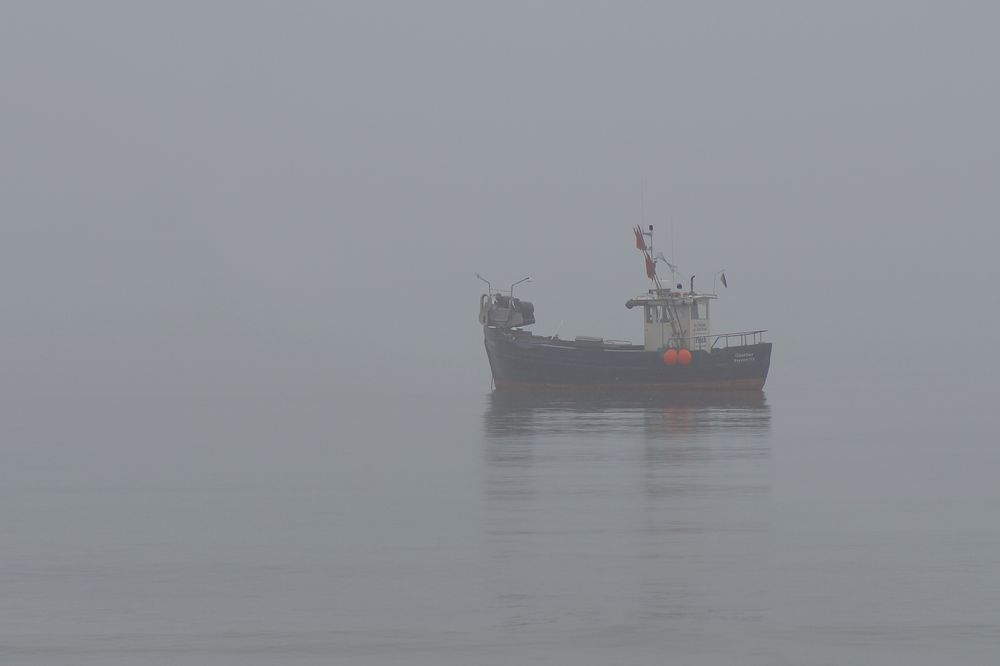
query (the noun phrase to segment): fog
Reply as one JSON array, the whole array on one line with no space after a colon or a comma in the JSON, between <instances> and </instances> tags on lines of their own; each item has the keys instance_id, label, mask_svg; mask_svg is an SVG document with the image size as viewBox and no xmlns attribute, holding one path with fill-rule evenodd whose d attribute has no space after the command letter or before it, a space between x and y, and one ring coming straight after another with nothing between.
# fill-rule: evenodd
<instances>
[{"instance_id":1,"label":"fog","mask_svg":"<svg viewBox=\"0 0 1000 666\"><path fill-rule=\"evenodd\" d=\"M685 663L768 663L996 661L995 589L985 584L998 560L994 395L1000 201L1000 6L983 2L476 3L220 2L4 2L0 12L0 428L5 464L0 475L0 657L23 663L134 663L172 657L199 663L254 662L474 663L487 656L519 662L621 663L673 655ZM649 287L631 228L654 224L654 243L706 292L724 268L730 285L712 306L713 332L766 329L774 347L766 395L744 403L535 405L494 396L478 318L481 273L499 287L531 275L515 294L535 303L538 333L641 340L641 315L623 303Z\"/></svg>"},{"instance_id":2,"label":"fog","mask_svg":"<svg viewBox=\"0 0 1000 666\"><path fill-rule=\"evenodd\" d=\"M519 293L536 303L539 331L638 339L640 317L623 309L624 300L647 287L629 227L654 223L662 250L673 232L673 257L702 290L723 267L732 285L715 309L715 330L769 329L776 346L772 382L791 381L793 368L809 365L811 374L845 373L844 354L874 375L992 340L997 323L990 286L996 282L1000 102L993 28L1000 12L986 3L731 3L727 4L509 3L492 7L455 3L174 3L7 3L0 26L0 67L4 104L0 190L2 215L3 381L6 391L65 389L138 392L212 386L442 389L489 385L476 319L477 271L501 285L531 275Z\"/></svg>"}]
</instances>

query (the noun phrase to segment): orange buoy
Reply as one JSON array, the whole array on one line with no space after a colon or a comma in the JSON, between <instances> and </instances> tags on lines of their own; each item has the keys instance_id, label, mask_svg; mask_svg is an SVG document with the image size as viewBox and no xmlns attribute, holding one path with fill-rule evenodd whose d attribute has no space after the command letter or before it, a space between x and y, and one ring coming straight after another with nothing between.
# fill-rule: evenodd
<instances>
[{"instance_id":1,"label":"orange buoy","mask_svg":"<svg viewBox=\"0 0 1000 666\"><path fill-rule=\"evenodd\" d=\"M692 354L688 349L682 348L677 354L677 361L682 365L687 365L691 364L692 360Z\"/></svg>"},{"instance_id":2,"label":"orange buoy","mask_svg":"<svg viewBox=\"0 0 1000 666\"><path fill-rule=\"evenodd\" d=\"M677 350L673 348L669 348L664 352L663 357L663 361L666 365L671 366L676 364L678 359L678 355Z\"/></svg>"}]
</instances>

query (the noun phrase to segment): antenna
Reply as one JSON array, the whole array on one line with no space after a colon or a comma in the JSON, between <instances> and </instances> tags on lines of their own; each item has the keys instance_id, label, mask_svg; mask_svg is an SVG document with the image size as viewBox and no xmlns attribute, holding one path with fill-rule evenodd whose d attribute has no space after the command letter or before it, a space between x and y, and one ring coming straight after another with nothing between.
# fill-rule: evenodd
<instances>
[{"instance_id":1,"label":"antenna","mask_svg":"<svg viewBox=\"0 0 1000 666\"><path fill-rule=\"evenodd\" d=\"M675 252L674 229L674 222L671 217L671 228L670 226L671 234L671 264L675 265Z\"/></svg>"},{"instance_id":2,"label":"antenna","mask_svg":"<svg viewBox=\"0 0 1000 666\"><path fill-rule=\"evenodd\" d=\"M641 226L645 226L645 210L644 187L644 177L640 177L640 194L641 214L641 218L640 220Z\"/></svg>"},{"instance_id":3,"label":"antenna","mask_svg":"<svg viewBox=\"0 0 1000 666\"><path fill-rule=\"evenodd\" d=\"M477 272L475 275L478 279L484 282L488 285L489 294L492 296L492 290L491 283L487 280L484 278Z\"/></svg>"}]
</instances>

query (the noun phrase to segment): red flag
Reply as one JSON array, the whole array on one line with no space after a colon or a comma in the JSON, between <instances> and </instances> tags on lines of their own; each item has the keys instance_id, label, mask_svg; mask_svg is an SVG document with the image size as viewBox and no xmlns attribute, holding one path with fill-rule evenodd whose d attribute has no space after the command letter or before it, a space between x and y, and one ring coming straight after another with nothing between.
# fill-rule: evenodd
<instances>
[{"instance_id":1,"label":"red flag","mask_svg":"<svg viewBox=\"0 0 1000 666\"><path fill-rule=\"evenodd\" d=\"M637 225L634 230L636 241L636 248L645 252L647 249L641 229Z\"/></svg>"},{"instance_id":2,"label":"red flag","mask_svg":"<svg viewBox=\"0 0 1000 666\"><path fill-rule=\"evenodd\" d=\"M647 276L650 280L655 279L655 265L653 261L648 254L645 255L646 271Z\"/></svg>"}]
</instances>

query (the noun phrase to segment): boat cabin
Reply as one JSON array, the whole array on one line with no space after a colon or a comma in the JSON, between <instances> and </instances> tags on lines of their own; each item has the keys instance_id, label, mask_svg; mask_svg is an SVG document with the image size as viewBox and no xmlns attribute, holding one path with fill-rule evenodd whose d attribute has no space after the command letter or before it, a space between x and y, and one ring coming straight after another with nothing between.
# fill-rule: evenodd
<instances>
[{"instance_id":1,"label":"boat cabin","mask_svg":"<svg viewBox=\"0 0 1000 666\"><path fill-rule=\"evenodd\" d=\"M629 300L626 304L626 308L640 307L644 320L644 348L648 351L662 351L668 348L710 351L710 301L717 297L712 294L698 294L691 292L658 288Z\"/></svg>"}]
</instances>

